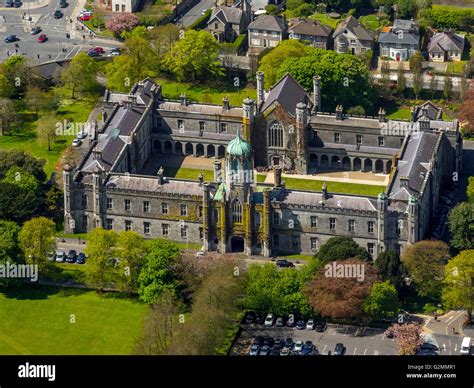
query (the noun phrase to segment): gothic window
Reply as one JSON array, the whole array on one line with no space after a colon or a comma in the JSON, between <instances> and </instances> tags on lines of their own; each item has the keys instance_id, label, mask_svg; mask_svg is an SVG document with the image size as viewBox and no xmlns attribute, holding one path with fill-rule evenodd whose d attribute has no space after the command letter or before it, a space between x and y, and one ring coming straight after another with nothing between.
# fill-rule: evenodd
<instances>
[{"instance_id":1,"label":"gothic window","mask_svg":"<svg viewBox=\"0 0 474 388\"><path fill-rule=\"evenodd\" d=\"M279 122L275 121L270 125L269 130L269 132L268 143L270 147L278 147L283 148L283 127Z\"/></svg>"},{"instance_id":2,"label":"gothic window","mask_svg":"<svg viewBox=\"0 0 474 388\"><path fill-rule=\"evenodd\" d=\"M242 206L239 200L237 199L236 199L233 204L232 211L232 218L234 223L241 223L242 221Z\"/></svg>"}]
</instances>

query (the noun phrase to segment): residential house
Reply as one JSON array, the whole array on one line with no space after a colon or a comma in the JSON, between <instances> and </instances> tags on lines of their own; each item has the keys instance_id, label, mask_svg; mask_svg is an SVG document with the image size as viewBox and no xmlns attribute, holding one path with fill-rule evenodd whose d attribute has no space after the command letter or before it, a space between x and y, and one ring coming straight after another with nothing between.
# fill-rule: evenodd
<instances>
[{"instance_id":1,"label":"residential house","mask_svg":"<svg viewBox=\"0 0 474 388\"><path fill-rule=\"evenodd\" d=\"M301 41L308 42L314 47L317 48L329 49L330 43L330 39L332 31L331 27L324 25L322 25L319 21L315 21L310 19L292 19L290 22L291 26L289 28L289 39L297 39Z\"/></svg>"},{"instance_id":2,"label":"residential house","mask_svg":"<svg viewBox=\"0 0 474 388\"><path fill-rule=\"evenodd\" d=\"M140 4L140 0L103 0L103 4L105 8L106 11L119 12L133 12L137 11Z\"/></svg>"},{"instance_id":3,"label":"residential house","mask_svg":"<svg viewBox=\"0 0 474 388\"><path fill-rule=\"evenodd\" d=\"M249 37L249 54L259 54L264 49L268 47L275 47L283 40L287 38L287 25L284 17L266 15L262 15L248 25Z\"/></svg>"},{"instance_id":4,"label":"residential house","mask_svg":"<svg viewBox=\"0 0 474 388\"><path fill-rule=\"evenodd\" d=\"M237 6L219 6L214 9L208 22L208 30L218 42L233 42L237 37L245 32L249 23L250 23L252 17L251 12L251 7L248 0L244 0Z\"/></svg>"},{"instance_id":5,"label":"residential house","mask_svg":"<svg viewBox=\"0 0 474 388\"><path fill-rule=\"evenodd\" d=\"M437 62L454 61L460 61L464 49L465 39L463 35L457 34L451 30L440 32L435 32L431 39L428 47L429 59L431 61Z\"/></svg>"},{"instance_id":6,"label":"residential house","mask_svg":"<svg viewBox=\"0 0 474 388\"><path fill-rule=\"evenodd\" d=\"M344 53L348 52L354 54L364 54L369 50L373 50L374 46L374 34L361 25L356 18L351 15L339 24L333 34L334 48L338 53Z\"/></svg>"},{"instance_id":7,"label":"residential house","mask_svg":"<svg viewBox=\"0 0 474 388\"><path fill-rule=\"evenodd\" d=\"M412 20L395 19L393 27L388 27L383 31L379 35L378 41L380 50L380 55L398 61L408 60L419 48L419 43L420 39L419 34L419 29L416 23Z\"/></svg>"}]
</instances>

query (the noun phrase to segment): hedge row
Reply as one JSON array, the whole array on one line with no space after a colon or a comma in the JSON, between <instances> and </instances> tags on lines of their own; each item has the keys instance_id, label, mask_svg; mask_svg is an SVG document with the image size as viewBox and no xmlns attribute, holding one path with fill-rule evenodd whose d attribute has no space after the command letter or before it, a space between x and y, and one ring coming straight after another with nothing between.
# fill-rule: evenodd
<instances>
[{"instance_id":1,"label":"hedge row","mask_svg":"<svg viewBox=\"0 0 474 388\"><path fill-rule=\"evenodd\" d=\"M471 31L474 24L474 9L465 8L467 9L455 8L451 9L442 7L434 7L434 8L423 11L423 16L429 21L431 26L435 28L452 28L458 30Z\"/></svg>"}]
</instances>

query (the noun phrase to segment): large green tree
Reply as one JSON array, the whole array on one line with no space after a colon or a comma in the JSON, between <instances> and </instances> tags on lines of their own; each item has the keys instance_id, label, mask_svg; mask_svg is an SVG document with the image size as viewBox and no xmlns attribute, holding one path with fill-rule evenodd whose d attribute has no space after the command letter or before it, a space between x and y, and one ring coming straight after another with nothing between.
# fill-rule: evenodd
<instances>
[{"instance_id":1,"label":"large green tree","mask_svg":"<svg viewBox=\"0 0 474 388\"><path fill-rule=\"evenodd\" d=\"M391 284L395 286L398 290L402 285L403 267L399 255L395 251L391 250L386 250L378 255L375 264L379 271L380 276L385 280L389 280Z\"/></svg>"},{"instance_id":2,"label":"large green tree","mask_svg":"<svg viewBox=\"0 0 474 388\"><path fill-rule=\"evenodd\" d=\"M18 235L20 231L20 227L15 223L10 221L0 220L0 265L4 265L8 262L9 263L16 263L21 262L21 251L19 246ZM4 287L10 285L13 281L12 279L0 277L0 287Z\"/></svg>"},{"instance_id":3,"label":"large green tree","mask_svg":"<svg viewBox=\"0 0 474 388\"><path fill-rule=\"evenodd\" d=\"M359 105L363 107L366 112L372 112L377 98L369 78L369 72L363 61L359 58L350 54L340 54L330 50L314 49L310 55L298 58L288 58L281 64L274 64L279 67L276 77L281 77L288 72L307 90L312 90L313 81L313 77L317 75L321 76L322 100L322 107L324 111L334 111L335 107L340 104L347 109L351 107Z\"/></svg>"},{"instance_id":4,"label":"large green tree","mask_svg":"<svg viewBox=\"0 0 474 388\"><path fill-rule=\"evenodd\" d=\"M3 182L11 183L17 185L21 188L26 191L30 191L38 195L40 190L40 184L35 176L19 167L11 167L7 172Z\"/></svg>"},{"instance_id":5,"label":"large green tree","mask_svg":"<svg viewBox=\"0 0 474 388\"><path fill-rule=\"evenodd\" d=\"M382 282L377 282L372 286L369 297L364 301L363 310L373 319L379 319L377 320L394 317L399 310L400 304L395 287L388 281Z\"/></svg>"},{"instance_id":6,"label":"large green tree","mask_svg":"<svg viewBox=\"0 0 474 388\"><path fill-rule=\"evenodd\" d=\"M199 31L189 30L184 35L179 41L174 44L164 59L164 67L180 81L199 81L212 80L218 78L223 75L223 71L220 61L218 57L219 45L209 32L203 30Z\"/></svg>"},{"instance_id":7,"label":"large green tree","mask_svg":"<svg viewBox=\"0 0 474 388\"><path fill-rule=\"evenodd\" d=\"M22 151L14 150L4 150L0 149L0 179L4 177L9 169L13 167L19 167L35 176L37 180L41 182L45 180L46 175L43 169L45 163L45 159L39 159L29 154Z\"/></svg>"},{"instance_id":8,"label":"large green tree","mask_svg":"<svg viewBox=\"0 0 474 388\"><path fill-rule=\"evenodd\" d=\"M449 214L448 223L451 234L451 246L458 250L470 249L474 248L474 202L463 202L454 207Z\"/></svg>"},{"instance_id":9,"label":"large green tree","mask_svg":"<svg viewBox=\"0 0 474 388\"><path fill-rule=\"evenodd\" d=\"M471 320L474 303L474 249L463 251L458 255L448 262L445 268L442 295L442 300L445 307L455 309L466 309Z\"/></svg>"},{"instance_id":10,"label":"large green tree","mask_svg":"<svg viewBox=\"0 0 474 388\"><path fill-rule=\"evenodd\" d=\"M119 233L117 240L116 254L119 259L120 257L120 278L119 285L121 289L131 292L137 289L138 285L138 278L143 262L143 258L146 252L146 244L144 238L134 231L123 231Z\"/></svg>"},{"instance_id":11,"label":"large green tree","mask_svg":"<svg viewBox=\"0 0 474 388\"><path fill-rule=\"evenodd\" d=\"M143 264L138 279L140 299L147 303L155 303L159 297L165 290L174 294L176 290L176 280L172 268L175 265L180 254L179 248L173 242L165 240L160 239L151 241L147 254L145 255Z\"/></svg>"},{"instance_id":12,"label":"large green tree","mask_svg":"<svg viewBox=\"0 0 474 388\"><path fill-rule=\"evenodd\" d=\"M0 218L17 222L22 222L32 217L40 204L40 197L35 192L26 190L17 184L1 181L0 182Z\"/></svg>"},{"instance_id":13,"label":"large green tree","mask_svg":"<svg viewBox=\"0 0 474 388\"><path fill-rule=\"evenodd\" d=\"M367 260L370 258L368 252L357 244L352 238L343 236L336 237L332 237L322 244L319 250L316 254L316 258L320 260L324 264L332 261L341 260L352 258L363 259Z\"/></svg>"},{"instance_id":14,"label":"large green tree","mask_svg":"<svg viewBox=\"0 0 474 388\"><path fill-rule=\"evenodd\" d=\"M76 98L76 91L81 98L87 93L94 91L97 86L97 82L96 78L97 74L97 64L94 59L85 53L82 52L75 56L61 75L61 79L65 86L70 89L72 99Z\"/></svg>"},{"instance_id":15,"label":"large green tree","mask_svg":"<svg viewBox=\"0 0 474 388\"><path fill-rule=\"evenodd\" d=\"M41 271L47 268L49 264L48 259L48 254L54 250L55 246L55 226L53 221L44 217L37 217L25 222L21 229L18 236L21 248L27 263L37 265Z\"/></svg>"},{"instance_id":16,"label":"large green tree","mask_svg":"<svg viewBox=\"0 0 474 388\"><path fill-rule=\"evenodd\" d=\"M402 261L407 270L409 275L415 286L417 291L420 296L438 296L441 289L441 284L443 279L444 267L449 257L449 247L441 241L420 241L407 247L402 254Z\"/></svg>"}]
</instances>

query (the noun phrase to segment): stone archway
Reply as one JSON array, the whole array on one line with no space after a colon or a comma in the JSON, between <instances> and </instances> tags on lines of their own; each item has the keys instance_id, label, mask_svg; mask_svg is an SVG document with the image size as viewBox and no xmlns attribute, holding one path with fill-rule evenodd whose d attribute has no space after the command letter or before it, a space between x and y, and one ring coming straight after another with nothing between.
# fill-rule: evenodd
<instances>
[{"instance_id":1,"label":"stone archway","mask_svg":"<svg viewBox=\"0 0 474 388\"><path fill-rule=\"evenodd\" d=\"M356 171L360 171L362 170L362 166L361 159L357 157L357 158L354 159L353 164L354 165L353 170Z\"/></svg>"},{"instance_id":2,"label":"stone archway","mask_svg":"<svg viewBox=\"0 0 474 388\"><path fill-rule=\"evenodd\" d=\"M243 238L239 236L235 236L231 238L231 252L244 252L245 244L245 242Z\"/></svg>"},{"instance_id":3,"label":"stone archway","mask_svg":"<svg viewBox=\"0 0 474 388\"><path fill-rule=\"evenodd\" d=\"M371 172L372 170L373 164L371 159L367 158L365 161L364 166L364 171L367 172Z\"/></svg>"},{"instance_id":4,"label":"stone archway","mask_svg":"<svg viewBox=\"0 0 474 388\"><path fill-rule=\"evenodd\" d=\"M342 168L345 170L351 170L351 162L349 157L345 156L342 160Z\"/></svg>"},{"instance_id":5,"label":"stone archway","mask_svg":"<svg viewBox=\"0 0 474 388\"><path fill-rule=\"evenodd\" d=\"M196 150L196 156L204 156L204 147L200 142L198 145L197 143Z\"/></svg>"},{"instance_id":6,"label":"stone archway","mask_svg":"<svg viewBox=\"0 0 474 388\"><path fill-rule=\"evenodd\" d=\"M214 157L215 155L215 149L214 145L208 145L207 148L207 156L210 157Z\"/></svg>"},{"instance_id":7,"label":"stone archway","mask_svg":"<svg viewBox=\"0 0 474 388\"><path fill-rule=\"evenodd\" d=\"M328 168L329 166L329 159L327 155L323 154L324 155L321 155L320 163L320 167L323 168Z\"/></svg>"},{"instance_id":8,"label":"stone archway","mask_svg":"<svg viewBox=\"0 0 474 388\"><path fill-rule=\"evenodd\" d=\"M383 163L383 161L379 159L377 161L376 159L375 166L375 172L378 173L383 173L384 168Z\"/></svg>"},{"instance_id":9,"label":"stone archway","mask_svg":"<svg viewBox=\"0 0 474 388\"><path fill-rule=\"evenodd\" d=\"M225 147L223 146L219 146L218 149L218 158L224 158L225 156Z\"/></svg>"},{"instance_id":10,"label":"stone archway","mask_svg":"<svg viewBox=\"0 0 474 388\"><path fill-rule=\"evenodd\" d=\"M183 155L183 150L182 143L178 142L176 142L175 145L175 153L178 155Z\"/></svg>"},{"instance_id":11,"label":"stone archway","mask_svg":"<svg viewBox=\"0 0 474 388\"><path fill-rule=\"evenodd\" d=\"M318 156L316 154L312 153L311 155L310 153L309 167L317 167L318 165Z\"/></svg>"},{"instance_id":12,"label":"stone archway","mask_svg":"<svg viewBox=\"0 0 474 388\"><path fill-rule=\"evenodd\" d=\"M194 153L194 151L192 143L186 143L185 150L185 155L193 155Z\"/></svg>"},{"instance_id":13,"label":"stone archway","mask_svg":"<svg viewBox=\"0 0 474 388\"><path fill-rule=\"evenodd\" d=\"M340 169L341 167L341 162L339 156L335 155L333 155L331 161L331 167L334 169Z\"/></svg>"},{"instance_id":14,"label":"stone archway","mask_svg":"<svg viewBox=\"0 0 474 388\"><path fill-rule=\"evenodd\" d=\"M172 145L171 141L165 141L164 144L164 153L167 154L171 154L172 152Z\"/></svg>"}]
</instances>

